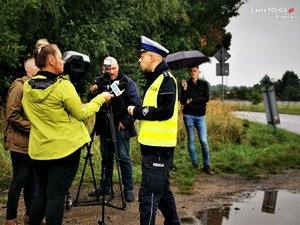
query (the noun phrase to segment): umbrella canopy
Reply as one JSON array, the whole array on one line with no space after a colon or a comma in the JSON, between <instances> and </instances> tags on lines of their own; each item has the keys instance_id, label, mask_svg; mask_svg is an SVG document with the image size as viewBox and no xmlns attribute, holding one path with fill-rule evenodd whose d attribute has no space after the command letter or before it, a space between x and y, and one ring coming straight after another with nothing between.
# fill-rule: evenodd
<instances>
[{"instance_id":1,"label":"umbrella canopy","mask_svg":"<svg viewBox=\"0 0 300 225\"><path fill-rule=\"evenodd\" d=\"M182 51L171 54L165 57L165 61L168 65L171 70L175 70L180 69L187 68L192 65L199 65L203 63L208 62L211 60L201 52L197 50L191 50L189 51Z\"/></svg>"}]
</instances>

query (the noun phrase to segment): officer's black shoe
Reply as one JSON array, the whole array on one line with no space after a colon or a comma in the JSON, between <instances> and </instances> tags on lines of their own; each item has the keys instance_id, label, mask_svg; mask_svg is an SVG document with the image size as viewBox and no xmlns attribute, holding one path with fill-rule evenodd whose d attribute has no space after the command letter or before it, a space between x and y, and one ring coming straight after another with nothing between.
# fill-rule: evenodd
<instances>
[{"instance_id":1,"label":"officer's black shoe","mask_svg":"<svg viewBox=\"0 0 300 225\"><path fill-rule=\"evenodd\" d=\"M96 192L97 190L98 196L104 195L102 194L107 195L114 196L114 193L112 189L104 188L104 194L102 188L103 187L99 186L96 191L91 191L93 192L88 193L88 196L93 197L97 195Z\"/></svg>"},{"instance_id":2,"label":"officer's black shoe","mask_svg":"<svg viewBox=\"0 0 300 225\"><path fill-rule=\"evenodd\" d=\"M134 196L132 192L127 192L129 193L125 193L125 201L128 202L133 202L134 200Z\"/></svg>"}]
</instances>

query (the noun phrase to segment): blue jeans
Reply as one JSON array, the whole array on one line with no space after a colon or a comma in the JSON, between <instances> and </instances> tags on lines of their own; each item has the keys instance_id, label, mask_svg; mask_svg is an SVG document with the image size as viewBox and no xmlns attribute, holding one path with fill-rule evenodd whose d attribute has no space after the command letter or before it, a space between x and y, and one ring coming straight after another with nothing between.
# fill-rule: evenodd
<instances>
[{"instance_id":1,"label":"blue jeans","mask_svg":"<svg viewBox=\"0 0 300 225\"><path fill-rule=\"evenodd\" d=\"M122 181L124 188L124 192L125 194L133 191L132 165L130 154L130 145L129 141L130 139L126 132L129 132L125 130L117 131L116 129L116 139L117 155L119 162L122 177ZM112 185L112 180L114 164L114 155L115 151L114 146L111 140L108 140L105 134L100 135L101 146L102 164L107 166L105 167L104 180L104 184L105 188L110 188Z\"/></svg>"},{"instance_id":2,"label":"blue jeans","mask_svg":"<svg viewBox=\"0 0 300 225\"><path fill-rule=\"evenodd\" d=\"M195 137L194 128L196 128L201 146L202 150L202 153L203 165L209 165L210 161L209 152L209 147L207 137L206 124L205 120L205 116L196 116L185 114L183 117L187 132L188 138L188 148L191 159L193 164L198 164L196 149L195 144Z\"/></svg>"}]
</instances>

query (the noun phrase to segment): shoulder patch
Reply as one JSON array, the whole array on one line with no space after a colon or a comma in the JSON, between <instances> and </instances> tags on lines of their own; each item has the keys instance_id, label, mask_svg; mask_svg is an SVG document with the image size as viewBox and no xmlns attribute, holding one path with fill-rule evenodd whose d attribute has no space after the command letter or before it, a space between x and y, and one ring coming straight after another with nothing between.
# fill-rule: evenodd
<instances>
[{"instance_id":1,"label":"shoulder patch","mask_svg":"<svg viewBox=\"0 0 300 225\"><path fill-rule=\"evenodd\" d=\"M170 75L168 71L163 71L163 73L162 73L164 77L169 77Z\"/></svg>"},{"instance_id":2,"label":"shoulder patch","mask_svg":"<svg viewBox=\"0 0 300 225\"><path fill-rule=\"evenodd\" d=\"M144 117L145 116L149 113L149 107L146 107L142 109L142 113Z\"/></svg>"}]
</instances>

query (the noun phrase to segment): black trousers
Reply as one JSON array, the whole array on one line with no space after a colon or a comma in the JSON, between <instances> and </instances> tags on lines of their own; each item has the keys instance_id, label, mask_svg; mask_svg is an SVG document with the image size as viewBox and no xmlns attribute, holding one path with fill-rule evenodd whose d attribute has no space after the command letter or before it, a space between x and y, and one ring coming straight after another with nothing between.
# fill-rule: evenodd
<instances>
[{"instance_id":1,"label":"black trousers","mask_svg":"<svg viewBox=\"0 0 300 225\"><path fill-rule=\"evenodd\" d=\"M66 196L76 174L78 169L80 158L80 149L70 155L64 158L53 160L32 160L34 168L36 172L39 187L39 191L37 196L34 200L32 206L29 223L31 225L40 225L45 216L47 225L61 225L63 219L65 196Z\"/></svg>"},{"instance_id":2,"label":"black trousers","mask_svg":"<svg viewBox=\"0 0 300 225\"><path fill-rule=\"evenodd\" d=\"M139 201L140 221L140 225L155 225L155 221L157 208L161 211L163 215L165 220L164 225L180 225L180 221L177 213L175 201L173 194L170 188L169 175L169 171L170 165L173 155L173 151L168 151L169 148L158 150L154 147L153 151L151 151L151 147L147 146L147 150L143 149L146 146L141 146L143 156L142 163L142 180L141 187L139 191Z\"/></svg>"},{"instance_id":3,"label":"black trousers","mask_svg":"<svg viewBox=\"0 0 300 225\"><path fill-rule=\"evenodd\" d=\"M13 175L12 179L8 193L7 207L6 216L7 220L11 220L17 217L17 212L19 199L23 187L25 207L26 207L26 215L29 215L32 203L34 197L34 193L36 188L33 169L29 155L15 152L10 152L13 169Z\"/></svg>"}]
</instances>

